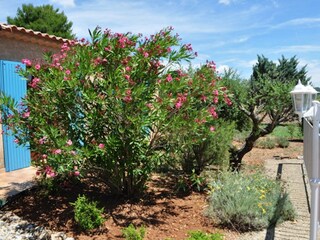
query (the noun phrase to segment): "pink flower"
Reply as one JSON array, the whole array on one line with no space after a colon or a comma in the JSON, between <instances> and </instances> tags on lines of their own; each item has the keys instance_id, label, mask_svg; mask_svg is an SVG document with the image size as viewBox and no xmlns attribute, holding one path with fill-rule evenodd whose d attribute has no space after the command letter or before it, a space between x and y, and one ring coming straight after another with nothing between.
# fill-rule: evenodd
<instances>
[{"instance_id":1,"label":"pink flower","mask_svg":"<svg viewBox=\"0 0 320 240\"><path fill-rule=\"evenodd\" d=\"M71 146L72 145L72 141L70 139L65 143L69 146Z\"/></svg>"},{"instance_id":2,"label":"pink flower","mask_svg":"<svg viewBox=\"0 0 320 240\"><path fill-rule=\"evenodd\" d=\"M131 93L131 89L127 89L126 91L126 95L123 99L124 101L128 103L132 101Z\"/></svg>"},{"instance_id":3,"label":"pink flower","mask_svg":"<svg viewBox=\"0 0 320 240\"><path fill-rule=\"evenodd\" d=\"M42 156L43 159L46 159L47 157L46 153L45 155L44 153Z\"/></svg>"},{"instance_id":4,"label":"pink flower","mask_svg":"<svg viewBox=\"0 0 320 240\"><path fill-rule=\"evenodd\" d=\"M119 47L121 48L125 48L126 44L127 42L128 44L128 38L124 36L120 35L118 36L120 37L118 41L119 43Z\"/></svg>"},{"instance_id":5,"label":"pink flower","mask_svg":"<svg viewBox=\"0 0 320 240\"><path fill-rule=\"evenodd\" d=\"M56 149L52 152L55 154L61 154L62 150L60 149Z\"/></svg>"},{"instance_id":6,"label":"pink flower","mask_svg":"<svg viewBox=\"0 0 320 240\"><path fill-rule=\"evenodd\" d=\"M168 74L168 76L166 78L167 81L170 82L174 79L172 78L171 74Z\"/></svg>"},{"instance_id":7,"label":"pink flower","mask_svg":"<svg viewBox=\"0 0 320 240\"><path fill-rule=\"evenodd\" d=\"M191 44L187 44L183 46L185 47L185 49L189 51L190 51L194 50L192 49L192 45Z\"/></svg>"},{"instance_id":8,"label":"pink flower","mask_svg":"<svg viewBox=\"0 0 320 240\"><path fill-rule=\"evenodd\" d=\"M228 98L226 96L225 101L228 106L231 106L232 105L232 101Z\"/></svg>"},{"instance_id":9,"label":"pink flower","mask_svg":"<svg viewBox=\"0 0 320 240\"><path fill-rule=\"evenodd\" d=\"M22 115L23 118L28 118L30 116L30 112L28 111L29 112L24 112Z\"/></svg>"},{"instance_id":10,"label":"pink flower","mask_svg":"<svg viewBox=\"0 0 320 240\"><path fill-rule=\"evenodd\" d=\"M31 66L32 64L31 60L27 59L22 59L22 63L26 65L27 66Z\"/></svg>"},{"instance_id":11,"label":"pink flower","mask_svg":"<svg viewBox=\"0 0 320 240\"><path fill-rule=\"evenodd\" d=\"M146 59L149 55L147 52L144 52L143 55Z\"/></svg>"},{"instance_id":12,"label":"pink flower","mask_svg":"<svg viewBox=\"0 0 320 240\"><path fill-rule=\"evenodd\" d=\"M19 139L14 139L14 141L17 145L19 143Z\"/></svg>"},{"instance_id":13,"label":"pink flower","mask_svg":"<svg viewBox=\"0 0 320 240\"><path fill-rule=\"evenodd\" d=\"M80 174L80 172L79 171L75 171L74 174L75 176L79 176Z\"/></svg>"},{"instance_id":14,"label":"pink flower","mask_svg":"<svg viewBox=\"0 0 320 240\"><path fill-rule=\"evenodd\" d=\"M76 151L72 150L71 152L70 150L70 154L74 156L77 154Z\"/></svg>"},{"instance_id":15,"label":"pink flower","mask_svg":"<svg viewBox=\"0 0 320 240\"><path fill-rule=\"evenodd\" d=\"M130 96L125 96L123 99L124 101L128 103L132 101L132 97Z\"/></svg>"},{"instance_id":16,"label":"pink flower","mask_svg":"<svg viewBox=\"0 0 320 240\"><path fill-rule=\"evenodd\" d=\"M31 88L36 88L38 84L40 81L40 79L38 78L34 78L29 85Z\"/></svg>"},{"instance_id":17,"label":"pink flower","mask_svg":"<svg viewBox=\"0 0 320 240\"><path fill-rule=\"evenodd\" d=\"M215 131L215 127L214 126L210 126L210 130L211 132Z\"/></svg>"},{"instance_id":18,"label":"pink flower","mask_svg":"<svg viewBox=\"0 0 320 240\"><path fill-rule=\"evenodd\" d=\"M102 143L101 143L97 146L101 149L102 149L106 146Z\"/></svg>"},{"instance_id":19,"label":"pink flower","mask_svg":"<svg viewBox=\"0 0 320 240\"><path fill-rule=\"evenodd\" d=\"M71 73L72 72L68 69L65 71L66 75L70 75Z\"/></svg>"},{"instance_id":20,"label":"pink flower","mask_svg":"<svg viewBox=\"0 0 320 240\"><path fill-rule=\"evenodd\" d=\"M208 110L208 111L212 116L214 118L218 118L218 115L215 110L216 110L215 107L210 107Z\"/></svg>"},{"instance_id":21,"label":"pink flower","mask_svg":"<svg viewBox=\"0 0 320 240\"><path fill-rule=\"evenodd\" d=\"M218 97L214 97L213 101L216 105L218 102Z\"/></svg>"},{"instance_id":22,"label":"pink flower","mask_svg":"<svg viewBox=\"0 0 320 240\"><path fill-rule=\"evenodd\" d=\"M35 67L36 70L40 70L41 67L40 64L36 64Z\"/></svg>"},{"instance_id":23,"label":"pink flower","mask_svg":"<svg viewBox=\"0 0 320 240\"><path fill-rule=\"evenodd\" d=\"M39 144L41 144L41 145L45 143L47 139L47 137L45 136L39 139Z\"/></svg>"},{"instance_id":24,"label":"pink flower","mask_svg":"<svg viewBox=\"0 0 320 240\"><path fill-rule=\"evenodd\" d=\"M126 95L131 95L131 89L127 89L126 91Z\"/></svg>"},{"instance_id":25,"label":"pink flower","mask_svg":"<svg viewBox=\"0 0 320 240\"><path fill-rule=\"evenodd\" d=\"M201 98L201 101L206 102L207 98L207 96L203 95L199 98Z\"/></svg>"},{"instance_id":26,"label":"pink flower","mask_svg":"<svg viewBox=\"0 0 320 240\"><path fill-rule=\"evenodd\" d=\"M214 90L213 94L216 96L220 95L219 94L218 90Z\"/></svg>"},{"instance_id":27,"label":"pink flower","mask_svg":"<svg viewBox=\"0 0 320 240\"><path fill-rule=\"evenodd\" d=\"M183 102L180 101L176 102L175 107L178 109L180 109L182 105L182 103Z\"/></svg>"},{"instance_id":28,"label":"pink flower","mask_svg":"<svg viewBox=\"0 0 320 240\"><path fill-rule=\"evenodd\" d=\"M150 109L154 108L153 107L152 103L147 103L146 106Z\"/></svg>"},{"instance_id":29,"label":"pink flower","mask_svg":"<svg viewBox=\"0 0 320 240\"><path fill-rule=\"evenodd\" d=\"M216 65L214 61L207 61L207 67L213 69L211 70L215 70L216 69Z\"/></svg>"},{"instance_id":30,"label":"pink flower","mask_svg":"<svg viewBox=\"0 0 320 240\"><path fill-rule=\"evenodd\" d=\"M69 48L68 43L64 43L61 47L61 52L67 51L70 50L70 46Z\"/></svg>"}]
</instances>

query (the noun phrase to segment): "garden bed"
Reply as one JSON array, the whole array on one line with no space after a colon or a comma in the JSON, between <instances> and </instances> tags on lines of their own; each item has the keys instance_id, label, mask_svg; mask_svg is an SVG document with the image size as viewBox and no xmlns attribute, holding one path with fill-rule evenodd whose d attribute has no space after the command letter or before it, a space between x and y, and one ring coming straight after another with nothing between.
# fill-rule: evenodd
<instances>
[{"instance_id":1,"label":"garden bed","mask_svg":"<svg viewBox=\"0 0 320 240\"><path fill-rule=\"evenodd\" d=\"M45 227L54 231L61 231L66 232L68 236L81 240L94 239L124 239L122 235L122 229L132 223L137 226L145 225L146 229L146 239L162 240L168 238L178 240L187 238L187 233L191 230L202 230L203 232L214 233L218 232L223 234L226 239L238 239L240 233L214 227L212 223L207 218L203 216L203 212L206 206L206 194L194 192L182 194L177 192L175 187L176 181L176 176L162 175L154 175L149 183L147 194L133 200L129 200L121 197L113 197L107 194L107 190L103 185L95 186L88 180L81 185L73 186L66 186L57 193L46 197L40 194L39 189L35 188L24 192L12 199L2 210L11 211L24 219ZM100 202L99 207L104 207L107 220L101 229L88 232L81 231L73 219L73 208L70 203L76 201L78 194L85 194L88 198ZM296 142L291 142L288 148L261 149L255 148L245 157L244 161L250 166L262 166L264 161L275 156L280 156L294 158L302 154L302 143Z\"/></svg>"}]
</instances>

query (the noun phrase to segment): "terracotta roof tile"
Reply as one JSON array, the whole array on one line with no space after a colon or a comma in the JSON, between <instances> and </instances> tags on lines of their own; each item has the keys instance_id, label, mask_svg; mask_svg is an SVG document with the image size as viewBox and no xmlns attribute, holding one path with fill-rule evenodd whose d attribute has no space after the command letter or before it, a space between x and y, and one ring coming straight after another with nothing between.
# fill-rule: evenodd
<instances>
[{"instance_id":1,"label":"terracotta roof tile","mask_svg":"<svg viewBox=\"0 0 320 240\"><path fill-rule=\"evenodd\" d=\"M23 27L18 27L18 26L1 23L0 24L0 31L13 32L25 34L29 36L31 36L44 39L45 40L60 42L61 43L67 42L70 40L59 37L58 37L54 35L50 35L46 33L42 33L38 31L30 30L32 29L27 29Z\"/></svg>"}]
</instances>

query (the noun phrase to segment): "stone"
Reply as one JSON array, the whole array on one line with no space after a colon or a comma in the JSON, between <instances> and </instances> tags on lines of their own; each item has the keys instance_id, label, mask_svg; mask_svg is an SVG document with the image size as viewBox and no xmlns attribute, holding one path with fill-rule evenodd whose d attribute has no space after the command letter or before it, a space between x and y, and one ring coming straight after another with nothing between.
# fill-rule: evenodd
<instances>
[{"instance_id":1,"label":"stone","mask_svg":"<svg viewBox=\"0 0 320 240\"><path fill-rule=\"evenodd\" d=\"M0 211L0 240L74 240L74 238L67 237L65 233L61 232L54 232L45 228L41 226L37 226L33 223L27 222L11 212Z\"/></svg>"}]
</instances>

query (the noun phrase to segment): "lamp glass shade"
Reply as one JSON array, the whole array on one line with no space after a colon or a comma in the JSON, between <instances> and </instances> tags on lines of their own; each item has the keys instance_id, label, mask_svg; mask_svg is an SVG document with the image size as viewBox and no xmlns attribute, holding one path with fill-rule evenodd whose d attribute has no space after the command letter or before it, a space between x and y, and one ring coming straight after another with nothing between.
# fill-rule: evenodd
<instances>
[{"instance_id":1,"label":"lamp glass shade","mask_svg":"<svg viewBox=\"0 0 320 240\"><path fill-rule=\"evenodd\" d=\"M304 94L294 94L293 97L294 106L296 114L298 112L303 112L304 103L303 105Z\"/></svg>"},{"instance_id":2,"label":"lamp glass shade","mask_svg":"<svg viewBox=\"0 0 320 240\"><path fill-rule=\"evenodd\" d=\"M306 86L302 85L300 79L298 83L294 88L291 92L290 92L292 96L294 104L295 112L297 114L301 117L311 106L312 105L312 101L315 100L315 99L317 95L317 91L310 85Z\"/></svg>"}]
</instances>

